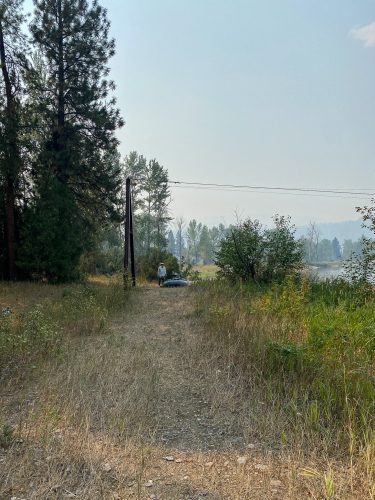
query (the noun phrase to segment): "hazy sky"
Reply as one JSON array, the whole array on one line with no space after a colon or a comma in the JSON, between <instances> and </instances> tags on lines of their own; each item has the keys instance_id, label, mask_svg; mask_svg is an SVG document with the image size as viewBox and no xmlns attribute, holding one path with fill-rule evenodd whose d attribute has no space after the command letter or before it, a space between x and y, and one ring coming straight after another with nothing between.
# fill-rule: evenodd
<instances>
[{"instance_id":1,"label":"hazy sky","mask_svg":"<svg viewBox=\"0 0 375 500\"><path fill-rule=\"evenodd\" d=\"M375 150L375 5L373 0L102 0L112 22L112 35L117 39L117 53L111 64L117 87L118 102L127 124L119 133L123 155L135 149L150 159L154 157L169 170L170 179L221 183L330 188L375 188L374 154ZM297 225L311 221L334 221L357 218L353 207L366 202L362 200L213 191L213 192L173 189L172 213L213 223L233 221L235 213L267 221L273 213L290 214Z\"/></svg>"}]
</instances>

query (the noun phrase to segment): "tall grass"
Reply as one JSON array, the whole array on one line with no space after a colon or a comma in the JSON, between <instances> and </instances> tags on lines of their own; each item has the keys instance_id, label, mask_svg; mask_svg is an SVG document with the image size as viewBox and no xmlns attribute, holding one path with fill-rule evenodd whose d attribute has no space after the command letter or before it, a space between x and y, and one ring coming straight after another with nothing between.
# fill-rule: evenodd
<instances>
[{"instance_id":1,"label":"tall grass","mask_svg":"<svg viewBox=\"0 0 375 500\"><path fill-rule=\"evenodd\" d=\"M234 287L222 281L198 284L195 292L197 312L206 322L204 342L208 350L219 350L222 365L228 367L264 388L264 402L274 408L279 406L286 415L286 425L280 432L280 439L283 445L298 446L306 452L323 450L328 453L345 457L364 457L367 473L373 481L375 450L374 418L375 414L375 374L374 370L375 338L375 300L372 289L367 286L352 286L342 281L315 283L307 280L297 281L290 278L280 284L264 287L238 285Z\"/></svg>"},{"instance_id":2,"label":"tall grass","mask_svg":"<svg viewBox=\"0 0 375 500\"><path fill-rule=\"evenodd\" d=\"M39 358L58 354L61 350L64 338L80 335L88 335L97 334L105 329L108 316L123 306L126 299L120 279L114 278L104 283L91 283L62 286L28 283L0 284L0 376L5 376L9 371L19 368L24 368L32 364Z\"/></svg>"}]
</instances>

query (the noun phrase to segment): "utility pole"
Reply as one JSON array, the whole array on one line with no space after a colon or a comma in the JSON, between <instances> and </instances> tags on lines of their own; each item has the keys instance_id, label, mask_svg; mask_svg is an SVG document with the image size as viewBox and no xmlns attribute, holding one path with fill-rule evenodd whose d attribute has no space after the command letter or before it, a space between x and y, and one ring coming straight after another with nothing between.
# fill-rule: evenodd
<instances>
[{"instance_id":1,"label":"utility pole","mask_svg":"<svg viewBox=\"0 0 375 500\"><path fill-rule=\"evenodd\" d=\"M129 256L130 259L131 283L133 287L136 285L135 262L134 245L133 222L132 204L131 181L131 177L127 177L126 180L125 211L125 231L124 254L124 286L125 288L129 287L130 280L129 271Z\"/></svg>"}]
</instances>

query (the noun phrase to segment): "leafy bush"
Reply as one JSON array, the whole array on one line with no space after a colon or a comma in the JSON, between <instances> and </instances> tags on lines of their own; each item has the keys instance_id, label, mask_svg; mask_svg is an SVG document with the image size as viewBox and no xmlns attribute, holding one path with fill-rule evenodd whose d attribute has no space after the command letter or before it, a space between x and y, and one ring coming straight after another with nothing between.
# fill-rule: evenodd
<instances>
[{"instance_id":1,"label":"leafy bush","mask_svg":"<svg viewBox=\"0 0 375 500\"><path fill-rule=\"evenodd\" d=\"M344 275L347 280L354 284L363 283L375 283L375 241L363 237L362 242L362 252L360 255L353 252L350 257L344 264Z\"/></svg>"},{"instance_id":2,"label":"leafy bush","mask_svg":"<svg viewBox=\"0 0 375 500\"><path fill-rule=\"evenodd\" d=\"M237 280L258 282L270 282L276 280L282 280L287 274L294 273L300 270L302 266L302 244L294 238L295 228L290 222L290 218L277 215L274 218L275 227L271 229L264 229L258 220L253 221L249 219L235 226L221 243L215 262L219 269L219 275L235 281Z\"/></svg>"},{"instance_id":3,"label":"leafy bush","mask_svg":"<svg viewBox=\"0 0 375 500\"><path fill-rule=\"evenodd\" d=\"M24 312L13 312L10 314L0 316L0 369L10 363L15 364L24 363L29 360L43 354L51 353L57 349L61 340L61 330L46 308L39 304Z\"/></svg>"},{"instance_id":4,"label":"leafy bush","mask_svg":"<svg viewBox=\"0 0 375 500\"><path fill-rule=\"evenodd\" d=\"M153 280L157 279L157 272L160 262L164 262L165 266L167 270L167 278L171 278L174 273L180 273L179 264L177 258L171 254L167 252L159 250L155 248L151 249L150 253L147 255L139 257L138 262L138 268L139 274L148 280Z\"/></svg>"}]
</instances>

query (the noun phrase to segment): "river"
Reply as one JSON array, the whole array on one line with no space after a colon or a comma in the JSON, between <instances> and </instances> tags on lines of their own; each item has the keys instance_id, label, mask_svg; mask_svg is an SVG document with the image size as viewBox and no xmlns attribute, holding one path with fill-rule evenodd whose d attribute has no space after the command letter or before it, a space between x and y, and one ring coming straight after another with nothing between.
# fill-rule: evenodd
<instances>
[{"instance_id":1,"label":"river","mask_svg":"<svg viewBox=\"0 0 375 500\"><path fill-rule=\"evenodd\" d=\"M344 266L312 266L310 272L311 276L315 276L319 279L331 279L336 278L343 274L344 270Z\"/></svg>"}]
</instances>

